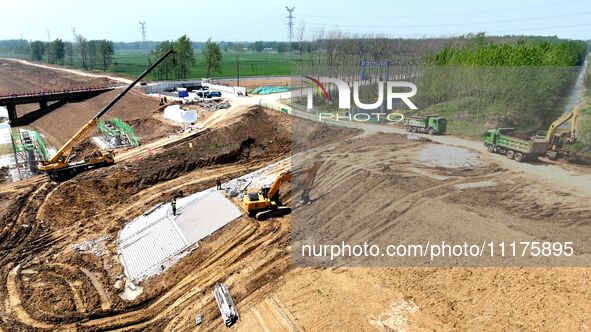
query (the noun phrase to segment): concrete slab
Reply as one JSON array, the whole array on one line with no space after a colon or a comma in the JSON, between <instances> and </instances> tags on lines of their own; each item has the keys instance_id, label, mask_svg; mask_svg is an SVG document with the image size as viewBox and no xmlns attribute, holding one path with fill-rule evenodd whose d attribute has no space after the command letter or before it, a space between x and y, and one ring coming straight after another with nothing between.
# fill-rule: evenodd
<instances>
[{"instance_id":1,"label":"concrete slab","mask_svg":"<svg viewBox=\"0 0 591 332\"><path fill-rule=\"evenodd\" d=\"M173 216L170 204L159 205L149 210L143 215L133 220L126 225L119 234L118 249L126 276L133 281L141 280L159 273L176 263L179 259L191 249L196 247L197 242L227 224L241 215L241 211L220 192L212 188L177 200L177 216Z\"/></svg>"},{"instance_id":2,"label":"concrete slab","mask_svg":"<svg viewBox=\"0 0 591 332\"><path fill-rule=\"evenodd\" d=\"M179 230L169 218L164 218L154 223L120 242L119 249L125 268L126 275L132 280L136 280L157 273L162 269L162 264L166 267L173 262L167 262L187 247L188 243Z\"/></svg>"},{"instance_id":3,"label":"concrete slab","mask_svg":"<svg viewBox=\"0 0 591 332\"><path fill-rule=\"evenodd\" d=\"M228 199L223 191L210 188L185 197L177 199L177 216L172 216L171 204L160 204L148 209L145 213L126 224L119 234L118 243L118 249L125 272L128 279L135 282L157 274L174 264L191 250L196 247L196 243L242 215L242 210ZM222 184L226 192L241 190L245 184L265 182L275 178L277 172L287 168L288 164L286 159Z\"/></svg>"},{"instance_id":4,"label":"concrete slab","mask_svg":"<svg viewBox=\"0 0 591 332\"><path fill-rule=\"evenodd\" d=\"M184 236L190 243L194 243L204 238L233 220L241 216L241 212L236 205L231 202L219 191L213 191L179 209L179 214L174 221Z\"/></svg>"}]
</instances>

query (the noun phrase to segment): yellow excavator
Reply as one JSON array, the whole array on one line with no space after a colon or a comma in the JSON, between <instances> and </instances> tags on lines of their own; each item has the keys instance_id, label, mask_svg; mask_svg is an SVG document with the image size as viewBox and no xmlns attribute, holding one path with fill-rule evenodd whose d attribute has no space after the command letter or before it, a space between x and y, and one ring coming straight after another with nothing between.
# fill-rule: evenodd
<instances>
[{"instance_id":1,"label":"yellow excavator","mask_svg":"<svg viewBox=\"0 0 591 332\"><path fill-rule=\"evenodd\" d=\"M83 139L96 126L98 119L106 113L110 109L130 90L142 79L158 65L168 56L175 51L169 50L113 99L90 120L85 124L49 159L41 162L37 169L48 174L52 180L59 181L67 180L79 173L90 169L108 166L114 164L114 154L110 151L99 151L89 157L77 162L70 162L71 155L73 147Z\"/></svg>"},{"instance_id":2,"label":"yellow excavator","mask_svg":"<svg viewBox=\"0 0 591 332\"><path fill-rule=\"evenodd\" d=\"M558 158L564 144L572 144L576 142L576 131L581 110L583 104L579 104L570 111L563 114L550 125L545 137L548 144L548 150L547 154L550 159L554 160ZM570 121L570 130L568 131L558 133L558 127Z\"/></svg>"},{"instance_id":3,"label":"yellow excavator","mask_svg":"<svg viewBox=\"0 0 591 332\"><path fill-rule=\"evenodd\" d=\"M292 171L287 171L280 174L274 182L269 186L263 186L259 192L245 193L242 205L243 209L248 212L249 216L254 217L258 220L263 221L269 218L282 216L291 213L291 208L283 205L280 199L280 194L279 190L282 184L292 180ZM317 173L321 166L321 162L316 162L307 169L293 172L293 174L306 174L303 184L303 191L299 201L300 204L307 204L311 201L309 195Z\"/></svg>"}]
</instances>

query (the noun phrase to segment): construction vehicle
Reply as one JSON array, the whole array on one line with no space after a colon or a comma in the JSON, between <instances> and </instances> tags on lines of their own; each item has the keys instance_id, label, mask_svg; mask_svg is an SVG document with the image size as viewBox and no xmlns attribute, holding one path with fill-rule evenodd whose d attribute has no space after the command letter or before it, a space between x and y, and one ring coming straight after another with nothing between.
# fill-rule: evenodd
<instances>
[{"instance_id":1,"label":"construction vehicle","mask_svg":"<svg viewBox=\"0 0 591 332\"><path fill-rule=\"evenodd\" d=\"M222 318L226 326L230 327L238 321L240 317L230 293L226 285L217 283L214 288L214 296L218 305Z\"/></svg>"},{"instance_id":2,"label":"construction vehicle","mask_svg":"<svg viewBox=\"0 0 591 332\"><path fill-rule=\"evenodd\" d=\"M447 125L447 120L442 117L434 115L430 115L426 117L410 117L405 119L406 130L410 132L414 132L427 133L431 135L437 134L441 134L445 133Z\"/></svg>"},{"instance_id":3,"label":"construction vehicle","mask_svg":"<svg viewBox=\"0 0 591 332\"><path fill-rule=\"evenodd\" d=\"M547 154L549 158L553 160L557 159L562 151L563 144L572 144L576 142L576 131L581 110L582 105L577 105L570 111L563 114L551 124L545 136L548 146L548 150ZM558 128L569 121L570 121L570 131L558 133Z\"/></svg>"},{"instance_id":4,"label":"construction vehicle","mask_svg":"<svg viewBox=\"0 0 591 332\"><path fill-rule=\"evenodd\" d=\"M47 173L52 180L59 181L65 180L70 178L81 172L92 169L107 166L114 164L114 154L110 151L99 151L86 159L76 162L70 162L71 155L73 147L83 139L96 126L98 119L106 113L110 109L129 91L142 79L168 56L174 52L170 50L159 59L130 84L91 119L79 129L77 133L66 142L52 157L45 161L42 161L38 168L39 170Z\"/></svg>"},{"instance_id":5,"label":"construction vehicle","mask_svg":"<svg viewBox=\"0 0 591 332\"><path fill-rule=\"evenodd\" d=\"M528 159L537 157L546 154L547 150L547 141L542 137L536 136L532 137L528 140L521 139L513 136L515 132L515 128L495 128L486 130L484 134L484 144L489 152L504 154L510 159L514 159L519 162Z\"/></svg>"},{"instance_id":6,"label":"construction vehicle","mask_svg":"<svg viewBox=\"0 0 591 332\"><path fill-rule=\"evenodd\" d=\"M287 171L280 174L274 182L269 186L263 186L259 192L250 193L246 193L243 198L243 209L248 212L249 216L254 217L259 221L263 221L269 218L282 216L291 213L291 208L283 205L280 199L280 194L279 189L282 184L292 179L292 171ZM317 173L321 166L321 162L316 162L310 167L304 170L297 170L293 172L293 175L305 174L306 176L302 184L303 190L299 203L302 205L310 203L310 199L309 195Z\"/></svg>"},{"instance_id":7,"label":"construction vehicle","mask_svg":"<svg viewBox=\"0 0 591 332\"><path fill-rule=\"evenodd\" d=\"M291 172L287 171L288 172L281 173L273 183L269 186L263 186L259 192L250 193L246 193L243 198L243 209L248 212L249 216L254 217L258 220L263 221L269 218L282 216L291 213L291 207L283 206L280 200L280 194L279 189L283 183L290 181L292 177Z\"/></svg>"}]
</instances>

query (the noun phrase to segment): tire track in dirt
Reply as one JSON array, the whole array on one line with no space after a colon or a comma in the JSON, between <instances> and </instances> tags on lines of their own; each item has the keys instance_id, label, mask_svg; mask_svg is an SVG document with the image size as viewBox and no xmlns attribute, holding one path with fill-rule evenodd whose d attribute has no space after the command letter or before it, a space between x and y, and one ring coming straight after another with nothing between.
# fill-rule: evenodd
<instances>
[{"instance_id":1,"label":"tire track in dirt","mask_svg":"<svg viewBox=\"0 0 591 332\"><path fill-rule=\"evenodd\" d=\"M260 256L267 256L264 252L277 240L285 236L286 229L283 225L274 231L272 225L262 225L258 223L250 222L222 247L212 255L208 256L200 265L205 268L190 273L168 291L160 296L152 303L144 308L131 312L81 323L85 327L99 326L106 329L117 329L123 331L142 329L163 319L176 316L182 309L193 306L199 302L202 293L212 289L214 284L219 281L220 271L230 271L244 266L246 261L254 260ZM173 329L169 324L178 323L185 327L186 321L178 322L173 319L167 325L166 329ZM256 276L265 274L265 269L258 269L252 272ZM231 288L235 281L230 277L225 281ZM207 305L213 307L210 300ZM243 247L237 250L240 243ZM174 329L182 328L177 325Z\"/></svg>"},{"instance_id":2,"label":"tire track in dirt","mask_svg":"<svg viewBox=\"0 0 591 332\"><path fill-rule=\"evenodd\" d=\"M11 314L22 323L38 329L51 329L56 325L37 321L31 318L21 305L21 301L18 289L16 283L16 277L20 269L20 265L18 265L12 268L8 274L6 282L6 288L8 292L8 296L5 300L5 308L12 308L8 310L8 314Z\"/></svg>"},{"instance_id":3,"label":"tire track in dirt","mask_svg":"<svg viewBox=\"0 0 591 332\"><path fill-rule=\"evenodd\" d=\"M112 304L107 293L105 291L102 285L97 279L94 273L90 272L90 271L83 267L80 267L80 269L90 280L92 284L95 288L101 300L101 309L103 310L109 310Z\"/></svg>"}]
</instances>

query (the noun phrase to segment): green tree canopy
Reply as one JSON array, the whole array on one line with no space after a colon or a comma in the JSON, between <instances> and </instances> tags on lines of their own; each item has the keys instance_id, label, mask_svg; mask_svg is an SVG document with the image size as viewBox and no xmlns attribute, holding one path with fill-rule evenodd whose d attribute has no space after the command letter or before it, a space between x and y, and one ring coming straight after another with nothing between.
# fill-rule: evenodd
<instances>
[{"instance_id":1,"label":"green tree canopy","mask_svg":"<svg viewBox=\"0 0 591 332\"><path fill-rule=\"evenodd\" d=\"M210 37L205 44L203 52L204 59L206 67L206 76L210 77L212 72L216 72L221 73L221 63L223 56L218 43L211 41Z\"/></svg>"},{"instance_id":2,"label":"green tree canopy","mask_svg":"<svg viewBox=\"0 0 591 332\"><path fill-rule=\"evenodd\" d=\"M177 78L184 79L188 77L190 73L190 68L194 65L195 61L192 44L189 38L185 35L181 36L183 37L178 38L176 42L172 45L175 52L175 74Z\"/></svg>"},{"instance_id":3,"label":"green tree canopy","mask_svg":"<svg viewBox=\"0 0 591 332\"><path fill-rule=\"evenodd\" d=\"M47 60L49 63L56 64L63 64L65 55L65 46L64 42L60 39L57 39L52 42L47 44Z\"/></svg>"},{"instance_id":4,"label":"green tree canopy","mask_svg":"<svg viewBox=\"0 0 591 332\"><path fill-rule=\"evenodd\" d=\"M45 43L41 41L35 41L30 44L31 56L32 60L38 61L42 60L45 53Z\"/></svg>"},{"instance_id":5,"label":"green tree canopy","mask_svg":"<svg viewBox=\"0 0 591 332\"><path fill-rule=\"evenodd\" d=\"M113 60L114 51L113 42L108 40L103 39L103 40L98 41L97 49L97 53L100 64L103 70L107 70L111 64Z\"/></svg>"}]
</instances>

